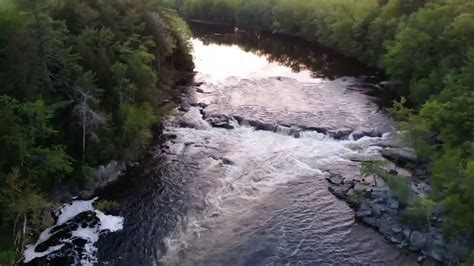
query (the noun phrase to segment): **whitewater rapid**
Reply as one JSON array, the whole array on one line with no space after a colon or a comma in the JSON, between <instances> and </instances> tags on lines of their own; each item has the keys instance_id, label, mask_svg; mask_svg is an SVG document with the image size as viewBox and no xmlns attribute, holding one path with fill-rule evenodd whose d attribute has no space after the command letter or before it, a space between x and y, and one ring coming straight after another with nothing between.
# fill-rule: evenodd
<instances>
[{"instance_id":1,"label":"whitewater rapid","mask_svg":"<svg viewBox=\"0 0 474 266\"><path fill-rule=\"evenodd\" d=\"M341 254L336 254L332 251L324 254L323 246L313 245L319 241L337 244L346 238L351 240L346 243L356 246L359 239L351 239L354 223L351 209L328 192L325 178L331 173L339 173L348 178L357 178L360 160L381 159L378 145L388 140L388 135L378 138L365 137L355 141L349 140L339 141L320 133L312 131L303 132L298 139L280 132L259 131L247 126L235 126L235 129L207 129L174 128L167 133L177 135L176 144L170 146L170 157L179 160L199 162L199 170L194 173L196 198L195 207L180 223L176 230L165 240L168 250L161 262L172 265L177 264L192 265L196 263L212 263L215 256L226 256L241 245L252 245L246 242L260 230L264 229L277 213L296 204L297 198L279 198L279 194L290 186L301 186L299 182L307 183L312 187L309 192L315 198L314 202L305 202L308 206L296 215L306 220L303 227L291 234L301 234L298 245L288 248L287 252L294 252L296 256L300 247L321 249L321 259L330 255L343 257L350 255L354 248L341 249ZM371 240L374 246L364 255L369 257L373 251L379 252L376 241ZM296 217L282 215L284 221L289 222ZM284 223L278 230L287 231L288 224ZM361 256L351 262L361 261ZM285 248L279 245L277 249Z\"/></svg>"},{"instance_id":2,"label":"whitewater rapid","mask_svg":"<svg viewBox=\"0 0 474 266\"><path fill-rule=\"evenodd\" d=\"M171 161L192 162L196 165L190 172L191 206L186 214L179 219L175 228L164 239L165 252L158 262L167 265L239 265L296 264L307 265L335 263L344 264L411 264L409 260L370 229L355 223L352 211L347 204L338 200L328 191L326 177L336 173L347 179L360 179L360 164L366 160L383 160L379 150L393 142L394 129L385 115L357 85L357 79L346 77L334 80L314 79L293 74L286 75L276 63L259 64L260 56L239 63L249 66L251 71L241 76L232 76L234 68L226 69L213 64L206 51L198 50L196 56L198 75L197 80L204 82L201 86L190 90L190 107L178 114L168 122L165 133L173 137L167 144L166 158ZM203 45L196 40L195 47L206 50L236 49L232 46ZM249 53L240 50L239 60L247 60ZM218 70L216 76L212 71L215 66ZM201 69L199 62L207 62Z\"/></svg>"},{"instance_id":3,"label":"whitewater rapid","mask_svg":"<svg viewBox=\"0 0 474 266\"><path fill-rule=\"evenodd\" d=\"M109 235L100 241L101 263L115 265L414 265L417 261L391 245L374 230L356 222L352 208L329 192L326 177L336 174L346 179L360 179L360 169L362 161L382 159L380 150L397 142L390 120L361 84L361 78L341 75L337 78L325 78L306 70L296 73L278 61L273 61L257 51L236 45L225 45L212 42L212 38L193 39L197 85L182 95L182 104L164 124L163 136L164 142L154 147L138 169L129 173L131 182L121 197L122 213L126 221L122 231ZM236 37L230 33L218 36L224 41ZM291 61L291 57L280 54L283 61Z\"/></svg>"},{"instance_id":4,"label":"whitewater rapid","mask_svg":"<svg viewBox=\"0 0 474 266\"><path fill-rule=\"evenodd\" d=\"M51 261L57 258L64 257L68 264L73 265L93 265L98 264L96 243L101 235L122 230L124 221L122 217L110 215L107 215L93 207L93 203L99 198L95 198L87 201L81 200L75 200L66 204L58 210L58 215L55 225L44 230L40 235L36 243L27 246L21 263L35 265L40 263L33 260L40 259L45 261ZM79 219L77 222L73 220L80 215L88 215L88 219ZM43 245L46 245L47 250Z\"/></svg>"}]
</instances>

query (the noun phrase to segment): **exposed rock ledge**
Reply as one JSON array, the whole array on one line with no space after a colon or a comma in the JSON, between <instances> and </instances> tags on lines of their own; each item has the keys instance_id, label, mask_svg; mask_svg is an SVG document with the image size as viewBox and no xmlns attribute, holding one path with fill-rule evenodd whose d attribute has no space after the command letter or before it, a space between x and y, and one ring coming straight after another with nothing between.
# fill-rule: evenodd
<instances>
[{"instance_id":1,"label":"exposed rock ledge","mask_svg":"<svg viewBox=\"0 0 474 266\"><path fill-rule=\"evenodd\" d=\"M420 253L419 262L423 261L427 257L442 263L449 265L458 265L458 262L450 245L443 237L441 228L442 218L442 214L440 210L434 211L431 220L431 229L427 230L413 229L401 222L401 212L406 206L399 201L384 182L381 178L376 183L365 180L346 180L343 176L333 174L328 177L329 189L335 196L349 203L355 212L355 219L372 227L377 230L391 243L401 248ZM421 196L431 190L428 184L420 180L411 179L409 184L410 190L410 198L409 202L413 202L414 198ZM392 169L391 172L397 172Z\"/></svg>"},{"instance_id":2,"label":"exposed rock ledge","mask_svg":"<svg viewBox=\"0 0 474 266\"><path fill-rule=\"evenodd\" d=\"M111 161L106 164L98 166L95 170L92 182L86 185L70 184L65 184L60 186L52 193L51 197L51 201L60 203L69 202L76 197L82 200L89 200L95 197L96 193L100 190L104 189L118 181L125 172L128 166L132 166L137 163L131 163L127 165L124 161Z\"/></svg>"}]
</instances>

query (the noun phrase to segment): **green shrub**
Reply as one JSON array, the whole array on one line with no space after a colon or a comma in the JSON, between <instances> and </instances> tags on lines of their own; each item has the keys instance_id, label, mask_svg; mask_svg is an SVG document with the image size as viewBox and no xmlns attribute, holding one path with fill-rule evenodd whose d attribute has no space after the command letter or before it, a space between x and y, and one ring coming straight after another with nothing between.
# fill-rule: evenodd
<instances>
[{"instance_id":1,"label":"green shrub","mask_svg":"<svg viewBox=\"0 0 474 266\"><path fill-rule=\"evenodd\" d=\"M430 221L433 210L435 203L430 199L422 197L424 198L417 198L413 205L402 211L401 216L401 222L406 225L413 229L420 230L431 230L431 223Z\"/></svg>"},{"instance_id":2,"label":"green shrub","mask_svg":"<svg viewBox=\"0 0 474 266\"><path fill-rule=\"evenodd\" d=\"M408 182L408 178L404 176L394 175L385 175L383 178L397 199L404 204L406 204L409 196L410 190Z\"/></svg>"},{"instance_id":3,"label":"green shrub","mask_svg":"<svg viewBox=\"0 0 474 266\"><path fill-rule=\"evenodd\" d=\"M112 212L116 211L119 207L120 206L117 202L109 200L101 200L94 203L94 207L101 211L106 212Z\"/></svg>"},{"instance_id":4,"label":"green shrub","mask_svg":"<svg viewBox=\"0 0 474 266\"><path fill-rule=\"evenodd\" d=\"M0 251L0 266L7 266L14 265L15 259L15 252L12 250L4 250Z\"/></svg>"}]
</instances>

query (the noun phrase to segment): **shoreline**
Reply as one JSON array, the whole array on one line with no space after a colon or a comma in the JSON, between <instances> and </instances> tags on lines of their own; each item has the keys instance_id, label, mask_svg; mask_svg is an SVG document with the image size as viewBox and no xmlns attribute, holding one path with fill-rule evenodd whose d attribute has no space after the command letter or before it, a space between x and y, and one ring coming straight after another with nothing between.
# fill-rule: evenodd
<instances>
[{"instance_id":1,"label":"shoreline","mask_svg":"<svg viewBox=\"0 0 474 266\"><path fill-rule=\"evenodd\" d=\"M121 196L126 193L134 183L135 173L147 171L147 164L156 164L157 162L154 150L168 140L163 131L164 127L161 122L152 126L150 130L153 136L149 144L140 151L136 159L128 162L120 161L111 161L104 165L100 165L95 168L96 176L93 184L86 186L75 184L63 184L51 193L50 200L58 207L42 215L44 219L50 220L50 226L46 228L39 228L37 234L42 233L39 237L32 238L34 242L26 244L35 247L29 253L37 252L37 248L44 250L45 255L41 257L38 253L25 262L23 255L16 263L20 265L34 265L45 262L62 264L78 258L85 254L89 255L90 249L95 247L94 242L77 241L74 230L80 223L87 230L101 230L96 232L101 237L96 240L98 245L102 238L109 234L102 234L99 218L100 219L109 217L123 222L124 218L119 212L122 207ZM188 72L185 76L181 73L169 96L171 101L178 105L182 104L182 98L188 87L192 86L195 72ZM71 215L75 210L80 212L64 221L58 223L58 219L63 215ZM56 248L64 239L67 243L70 237L72 247ZM73 254L68 253L69 249L82 255L76 258ZM87 209L80 211L81 207L74 207L74 205L88 205ZM65 253L56 257L49 258L50 254ZM96 238L92 236L84 236L90 240ZM49 228L53 233L49 234Z\"/></svg>"},{"instance_id":2,"label":"shoreline","mask_svg":"<svg viewBox=\"0 0 474 266\"><path fill-rule=\"evenodd\" d=\"M430 217L430 228L417 228L404 221L405 211L412 206L417 199L426 196L431 190L430 184L404 168L393 158L384 157L390 164L383 168L384 174L408 176L409 196L408 201L404 202L398 198L395 191L385 182L383 177L375 174L359 179L346 180L343 176L332 174L326 178L329 191L340 200L344 201L353 209L355 221L371 228L384 237L388 243L402 250L418 254L418 263L432 265L459 265L458 258L454 255L449 242L444 239L442 228L443 215L439 205L435 207L434 215Z\"/></svg>"}]
</instances>

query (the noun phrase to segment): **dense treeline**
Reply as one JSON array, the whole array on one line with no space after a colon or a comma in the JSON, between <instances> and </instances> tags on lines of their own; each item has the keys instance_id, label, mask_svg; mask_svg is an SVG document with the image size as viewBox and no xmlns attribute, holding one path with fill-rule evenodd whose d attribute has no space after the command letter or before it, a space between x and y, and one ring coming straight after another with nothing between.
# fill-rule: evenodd
<instances>
[{"instance_id":1,"label":"dense treeline","mask_svg":"<svg viewBox=\"0 0 474 266\"><path fill-rule=\"evenodd\" d=\"M404 97L396 106L396 112L403 121L402 125L408 130L411 141L419 153L430 161L433 187L432 200L443 203L447 216L446 227L451 235L474 236L474 1L470 0L262 0L197 0L179 1L167 0L168 4L178 9L183 16L189 19L204 20L273 32L293 34L310 41L315 41L368 64L384 69L390 77L391 87ZM413 109L407 109L404 103L409 103Z\"/></svg>"},{"instance_id":2,"label":"dense treeline","mask_svg":"<svg viewBox=\"0 0 474 266\"><path fill-rule=\"evenodd\" d=\"M0 210L1 224L0 251L6 247L22 248L30 231L25 229L42 223L44 209L50 207L47 196L59 183L85 187L94 179L94 168L111 160L129 160L134 158L140 150L151 138L151 126L172 107L169 100L168 92L179 80L183 73L192 71L193 67L188 40L188 28L173 10L165 8L156 0L102 0L27 1L19 0L10 2L0 1ZM7 260L13 256L12 252L0 252L0 259Z\"/></svg>"}]
</instances>

